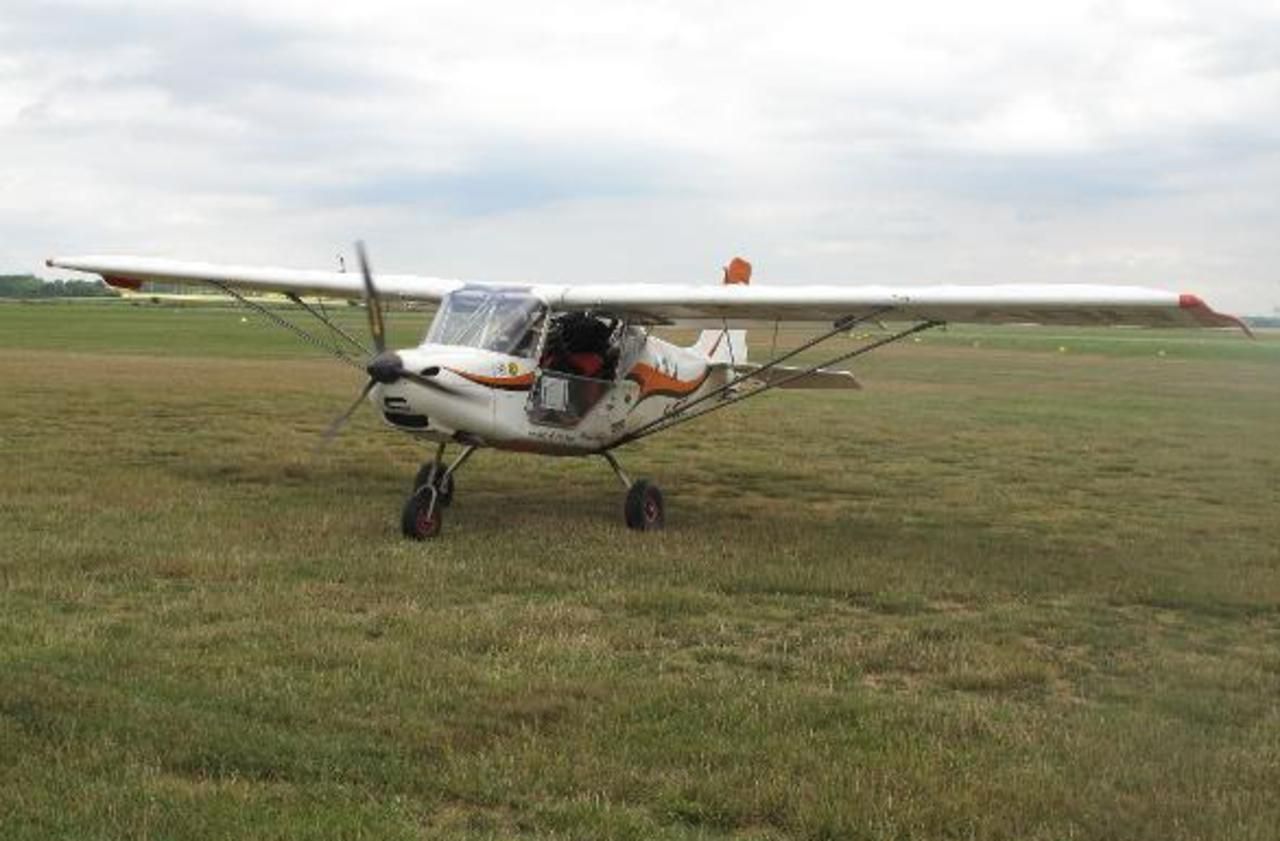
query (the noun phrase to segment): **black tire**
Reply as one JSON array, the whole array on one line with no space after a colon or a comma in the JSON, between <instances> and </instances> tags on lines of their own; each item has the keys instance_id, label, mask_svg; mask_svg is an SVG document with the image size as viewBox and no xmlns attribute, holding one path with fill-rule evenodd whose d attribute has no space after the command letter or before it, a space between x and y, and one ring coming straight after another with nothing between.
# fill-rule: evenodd
<instances>
[{"instance_id":1,"label":"black tire","mask_svg":"<svg viewBox=\"0 0 1280 841\"><path fill-rule=\"evenodd\" d=\"M646 479L641 479L634 482L627 492L624 509L627 528L640 531L652 531L661 530L665 523L665 516L662 492L657 485Z\"/></svg>"},{"instance_id":2,"label":"black tire","mask_svg":"<svg viewBox=\"0 0 1280 841\"><path fill-rule=\"evenodd\" d=\"M402 511L401 525L404 536L417 540L424 540L437 537L441 533L443 522L443 505L437 503L433 511L429 514L433 492L429 487L411 495L407 500Z\"/></svg>"},{"instance_id":3,"label":"black tire","mask_svg":"<svg viewBox=\"0 0 1280 841\"><path fill-rule=\"evenodd\" d=\"M441 486L438 482L437 489L440 494L440 505L447 507L451 504L454 495L455 485L454 477L450 473ZM433 465L429 462L422 465L415 476L413 487L415 494L427 484ZM442 473L446 468L442 465L439 469Z\"/></svg>"}]
</instances>

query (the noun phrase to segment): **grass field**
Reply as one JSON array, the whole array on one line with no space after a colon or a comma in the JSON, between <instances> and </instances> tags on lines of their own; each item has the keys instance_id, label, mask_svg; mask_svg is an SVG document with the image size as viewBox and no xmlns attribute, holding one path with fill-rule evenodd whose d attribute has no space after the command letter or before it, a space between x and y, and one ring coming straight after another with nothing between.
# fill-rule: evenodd
<instances>
[{"instance_id":1,"label":"grass field","mask_svg":"<svg viewBox=\"0 0 1280 841\"><path fill-rule=\"evenodd\" d=\"M398 537L398 511L423 450L362 412L326 456L309 455L323 427L355 393L361 378L237 310L109 304L0 304L0 838L692 838L1275 839L1280 809L1280 336L1109 330L948 329L859 360L864 392L770 395L624 451L624 465L665 488L668 531L637 536L622 527L620 487L603 464L481 453L466 466L441 541L415 545ZM411 342L424 316L397 314L395 338Z\"/></svg>"}]
</instances>

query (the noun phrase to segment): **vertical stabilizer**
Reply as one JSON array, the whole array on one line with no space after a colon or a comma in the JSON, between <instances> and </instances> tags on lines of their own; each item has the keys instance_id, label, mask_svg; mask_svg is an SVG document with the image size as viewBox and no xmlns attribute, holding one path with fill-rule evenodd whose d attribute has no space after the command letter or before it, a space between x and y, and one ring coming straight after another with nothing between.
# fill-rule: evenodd
<instances>
[{"instance_id":1,"label":"vertical stabilizer","mask_svg":"<svg viewBox=\"0 0 1280 841\"><path fill-rule=\"evenodd\" d=\"M724 283L730 285L748 285L751 279L752 267L750 263L744 259L739 257L734 257L727 266L724 267Z\"/></svg>"},{"instance_id":2,"label":"vertical stabilizer","mask_svg":"<svg viewBox=\"0 0 1280 841\"><path fill-rule=\"evenodd\" d=\"M704 330L691 349L705 356L710 364L736 365L747 362L746 331L738 329ZM724 273L723 284L728 285L749 285L752 272L751 262L736 256L723 269Z\"/></svg>"}]
</instances>

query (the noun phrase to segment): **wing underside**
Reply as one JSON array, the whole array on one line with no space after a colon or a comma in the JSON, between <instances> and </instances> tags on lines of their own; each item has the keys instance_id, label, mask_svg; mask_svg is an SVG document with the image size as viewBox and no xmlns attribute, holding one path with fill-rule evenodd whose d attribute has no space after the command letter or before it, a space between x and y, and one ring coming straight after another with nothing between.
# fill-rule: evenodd
<instances>
[{"instance_id":1,"label":"wing underside","mask_svg":"<svg viewBox=\"0 0 1280 841\"><path fill-rule=\"evenodd\" d=\"M928 321L960 323L1078 325L1121 325L1155 327L1245 327L1237 318L1215 312L1196 296L1146 288L1074 285L1018 285L898 287L881 286L769 287L730 286L708 287L666 287L654 285L568 287L559 303L566 308L593 308L652 323L743 326L750 323L784 321L835 322L851 316L870 316L883 321Z\"/></svg>"},{"instance_id":2,"label":"wing underside","mask_svg":"<svg viewBox=\"0 0 1280 841\"><path fill-rule=\"evenodd\" d=\"M359 299L365 294L360 273L309 271L278 268L225 265L154 258L113 256L88 256L84 257L55 257L46 261L48 266L98 274L112 287L138 290L145 281L216 288L225 287L248 293L278 293ZM379 292L386 297L419 301L438 301L447 293L463 285L463 281L408 275L380 275L377 280Z\"/></svg>"},{"instance_id":3,"label":"wing underside","mask_svg":"<svg viewBox=\"0 0 1280 841\"><path fill-rule=\"evenodd\" d=\"M641 323L719 327L790 321L835 323L854 316L887 321L919 321L964 323L1078 325L1114 325L1166 327L1246 327L1234 317L1216 312L1196 296L1140 287L1087 285L887 286L779 286L662 284L604 284L571 286L539 285L528 287L559 309L593 309ZM137 289L146 281L231 288L243 292L270 292L358 299L364 294L359 274L225 265L136 257L96 256L49 259L49 266L99 274L112 286ZM377 287L387 298L434 302L463 285L464 281L420 276L379 274Z\"/></svg>"}]
</instances>

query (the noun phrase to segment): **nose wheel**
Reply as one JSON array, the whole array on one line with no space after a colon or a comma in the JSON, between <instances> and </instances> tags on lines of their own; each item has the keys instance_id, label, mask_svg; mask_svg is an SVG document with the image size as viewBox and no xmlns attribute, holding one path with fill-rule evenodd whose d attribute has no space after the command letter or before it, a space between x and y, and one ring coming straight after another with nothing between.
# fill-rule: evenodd
<instances>
[{"instance_id":1,"label":"nose wheel","mask_svg":"<svg viewBox=\"0 0 1280 841\"><path fill-rule=\"evenodd\" d=\"M443 505L435 488L429 486L415 492L407 499L402 511L401 525L403 534L411 539L424 540L438 536L443 526Z\"/></svg>"},{"instance_id":2,"label":"nose wheel","mask_svg":"<svg viewBox=\"0 0 1280 841\"><path fill-rule=\"evenodd\" d=\"M413 489L415 493L426 486L431 485L435 487L439 496L439 504L447 507L452 503L455 487L455 480L452 473L448 472L440 461L431 461L423 464L418 471L414 480Z\"/></svg>"},{"instance_id":3,"label":"nose wheel","mask_svg":"<svg viewBox=\"0 0 1280 841\"><path fill-rule=\"evenodd\" d=\"M453 475L475 450L476 446L467 446L446 469L443 461L444 445L437 450L436 458L422 466L415 477L413 491L403 506L401 520L402 533L410 539L424 540L436 537L440 534L443 524L443 512L452 502L455 487Z\"/></svg>"}]
</instances>

